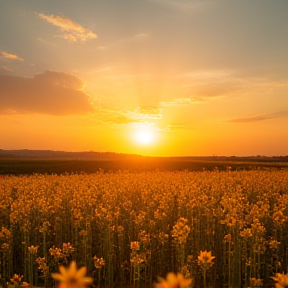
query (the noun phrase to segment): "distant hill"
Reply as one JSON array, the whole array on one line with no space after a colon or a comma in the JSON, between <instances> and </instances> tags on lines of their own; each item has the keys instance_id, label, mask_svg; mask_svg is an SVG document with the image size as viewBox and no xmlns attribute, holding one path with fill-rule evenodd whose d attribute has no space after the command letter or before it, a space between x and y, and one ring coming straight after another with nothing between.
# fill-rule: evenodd
<instances>
[{"instance_id":1,"label":"distant hill","mask_svg":"<svg viewBox=\"0 0 288 288\"><path fill-rule=\"evenodd\" d=\"M106 161L111 160L115 161L120 160L137 160L146 158L153 159L160 159L168 161L189 161L193 160L210 161L230 161L235 162L239 161L266 162L288 162L288 155L284 156L273 156L269 157L260 155L254 156L247 156L243 157L235 156L200 156L166 157L149 157L133 154L126 154L110 152L96 152L92 151L72 152L61 151L45 150L31 150L27 149L15 150L6 150L0 149L0 159L31 159L38 160L65 160L102 161Z\"/></svg>"},{"instance_id":2,"label":"distant hill","mask_svg":"<svg viewBox=\"0 0 288 288\"><path fill-rule=\"evenodd\" d=\"M212 171L216 170L219 171L236 171L258 169L288 169L288 156L271 157L261 156L238 157L232 156L209 156L165 157L147 157L138 155L126 154L121 154L110 152L95 152L91 151L75 152L56 151L46 150L0 150L0 175L21 175L44 174L83 173L111 172L126 171L138 172L145 171Z\"/></svg>"},{"instance_id":3,"label":"distant hill","mask_svg":"<svg viewBox=\"0 0 288 288\"><path fill-rule=\"evenodd\" d=\"M74 152L59 151L45 150L30 150L26 149L18 150L6 150L0 149L0 159L26 159L59 160L114 160L133 159L142 158L143 156L131 154L124 154L109 152L96 152L92 151Z\"/></svg>"}]
</instances>

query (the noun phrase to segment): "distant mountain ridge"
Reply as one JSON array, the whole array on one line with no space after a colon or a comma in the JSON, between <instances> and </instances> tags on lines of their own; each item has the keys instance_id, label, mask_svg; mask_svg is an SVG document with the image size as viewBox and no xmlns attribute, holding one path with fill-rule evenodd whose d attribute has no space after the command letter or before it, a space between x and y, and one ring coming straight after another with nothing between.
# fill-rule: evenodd
<instances>
[{"instance_id":1,"label":"distant mountain ridge","mask_svg":"<svg viewBox=\"0 0 288 288\"><path fill-rule=\"evenodd\" d=\"M17 159L22 158L29 159L33 159L66 160L112 160L138 158L142 158L143 156L132 154L125 154L110 152L96 152L92 151L70 152L63 151L43 150L31 150L27 149L15 150L6 150L0 149L0 159L7 158L12 159L10 158Z\"/></svg>"},{"instance_id":2,"label":"distant mountain ridge","mask_svg":"<svg viewBox=\"0 0 288 288\"><path fill-rule=\"evenodd\" d=\"M0 159L20 159L43 160L78 160L89 161L122 160L134 160L148 158L154 158L170 160L190 160L225 161L246 161L269 162L288 162L288 155L284 156L271 156L271 157L259 155L255 156L188 156L162 157L148 157L140 155L134 154L130 154L110 152L96 152L92 151L70 152L65 151L43 150L31 150L27 149L13 150L8 150L0 149Z\"/></svg>"}]
</instances>

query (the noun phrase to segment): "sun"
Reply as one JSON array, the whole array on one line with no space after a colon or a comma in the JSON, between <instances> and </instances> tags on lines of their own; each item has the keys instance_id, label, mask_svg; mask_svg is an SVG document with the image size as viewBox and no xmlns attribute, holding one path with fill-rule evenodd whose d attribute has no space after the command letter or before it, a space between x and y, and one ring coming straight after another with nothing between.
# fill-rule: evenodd
<instances>
[{"instance_id":1,"label":"sun","mask_svg":"<svg viewBox=\"0 0 288 288\"><path fill-rule=\"evenodd\" d=\"M149 145L153 143L155 139L155 136L152 130L145 129L141 129L141 130L136 131L134 135L135 139L138 144L145 145Z\"/></svg>"}]
</instances>

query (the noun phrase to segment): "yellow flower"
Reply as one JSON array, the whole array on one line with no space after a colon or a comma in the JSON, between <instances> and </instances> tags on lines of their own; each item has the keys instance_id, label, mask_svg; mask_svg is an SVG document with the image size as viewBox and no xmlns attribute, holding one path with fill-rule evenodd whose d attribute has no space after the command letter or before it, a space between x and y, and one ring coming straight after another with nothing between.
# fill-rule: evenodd
<instances>
[{"instance_id":1,"label":"yellow flower","mask_svg":"<svg viewBox=\"0 0 288 288\"><path fill-rule=\"evenodd\" d=\"M284 274L276 273L276 277L270 277L277 282L279 283L275 283L275 287L277 288L281 288L288 287L288 274Z\"/></svg>"},{"instance_id":2,"label":"yellow flower","mask_svg":"<svg viewBox=\"0 0 288 288\"><path fill-rule=\"evenodd\" d=\"M20 284L21 281L23 277L23 275L21 276L17 274L14 274L12 278L12 279L9 280L15 284Z\"/></svg>"},{"instance_id":3,"label":"yellow flower","mask_svg":"<svg viewBox=\"0 0 288 288\"><path fill-rule=\"evenodd\" d=\"M28 252L33 255L36 255L38 251L39 246L37 245L38 246L31 245L33 246L28 247Z\"/></svg>"},{"instance_id":4,"label":"yellow flower","mask_svg":"<svg viewBox=\"0 0 288 288\"><path fill-rule=\"evenodd\" d=\"M166 277L166 280L160 277L157 278L160 280L160 283L155 286L158 288L187 288L191 285L192 279L190 278L184 278L184 277L181 273L177 273L177 274L170 272L172 273L168 273Z\"/></svg>"},{"instance_id":5,"label":"yellow flower","mask_svg":"<svg viewBox=\"0 0 288 288\"><path fill-rule=\"evenodd\" d=\"M209 264L213 265L212 261L215 257L216 256L211 256L211 251L207 252L207 250L203 251L200 251L200 256L198 256L198 265L200 265L206 263L211 263Z\"/></svg>"},{"instance_id":6,"label":"yellow flower","mask_svg":"<svg viewBox=\"0 0 288 288\"><path fill-rule=\"evenodd\" d=\"M252 287L261 286L263 281L263 279L250 278L250 287Z\"/></svg>"},{"instance_id":7,"label":"yellow flower","mask_svg":"<svg viewBox=\"0 0 288 288\"><path fill-rule=\"evenodd\" d=\"M99 258L96 256L93 257L94 263L94 265L96 269L100 269L105 265L105 261L102 257L100 258Z\"/></svg>"},{"instance_id":8,"label":"yellow flower","mask_svg":"<svg viewBox=\"0 0 288 288\"><path fill-rule=\"evenodd\" d=\"M176 239L179 243L181 245L186 243L188 236L190 232L190 229L188 225L186 225L186 224L188 220L182 217L177 221L177 222L175 226L173 226L173 232L172 237Z\"/></svg>"},{"instance_id":9,"label":"yellow flower","mask_svg":"<svg viewBox=\"0 0 288 288\"><path fill-rule=\"evenodd\" d=\"M21 286L21 288L33 288L33 287L30 283L24 282L23 283Z\"/></svg>"},{"instance_id":10,"label":"yellow flower","mask_svg":"<svg viewBox=\"0 0 288 288\"><path fill-rule=\"evenodd\" d=\"M136 251L140 250L139 242L137 241L132 241L130 244L130 246L131 250L135 250Z\"/></svg>"},{"instance_id":11,"label":"yellow flower","mask_svg":"<svg viewBox=\"0 0 288 288\"><path fill-rule=\"evenodd\" d=\"M59 281L61 286L63 287L70 288L82 288L86 287L91 284L92 284L93 280L91 277L84 277L87 271L87 267L82 267L78 270L77 271L76 262L72 261L67 269L63 266L59 266L60 273L51 273L51 275L54 279Z\"/></svg>"}]
</instances>

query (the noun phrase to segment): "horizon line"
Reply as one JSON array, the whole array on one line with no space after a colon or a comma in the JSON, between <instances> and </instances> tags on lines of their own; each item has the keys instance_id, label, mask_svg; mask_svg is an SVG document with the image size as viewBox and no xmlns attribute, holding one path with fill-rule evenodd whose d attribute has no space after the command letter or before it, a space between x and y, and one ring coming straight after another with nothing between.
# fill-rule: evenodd
<instances>
[{"instance_id":1,"label":"horizon line","mask_svg":"<svg viewBox=\"0 0 288 288\"><path fill-rule=\"evenodd\" d=\"M143 155L141 154L127 153L111 151L100 151L88 150L70 151L62 150L40 149L31 149L27 148L15 149L4 149L0 148L0 151L9 151L13 152L20 151L44 152L73 153L108 153L122 155L127 155L154 158L177 158L175 157L182 158L194 157L197 158L219 158L223 157L232 158L241 158L239 157L246 158L258 158L263 157L267 158L282 157L288 157L288 154L284 155L269 155L271 156L259 154L255 155L218 155L214 154L210 155L188 155L182 156L178 155L156 156Z\"/></svg>"}]
</instances>

